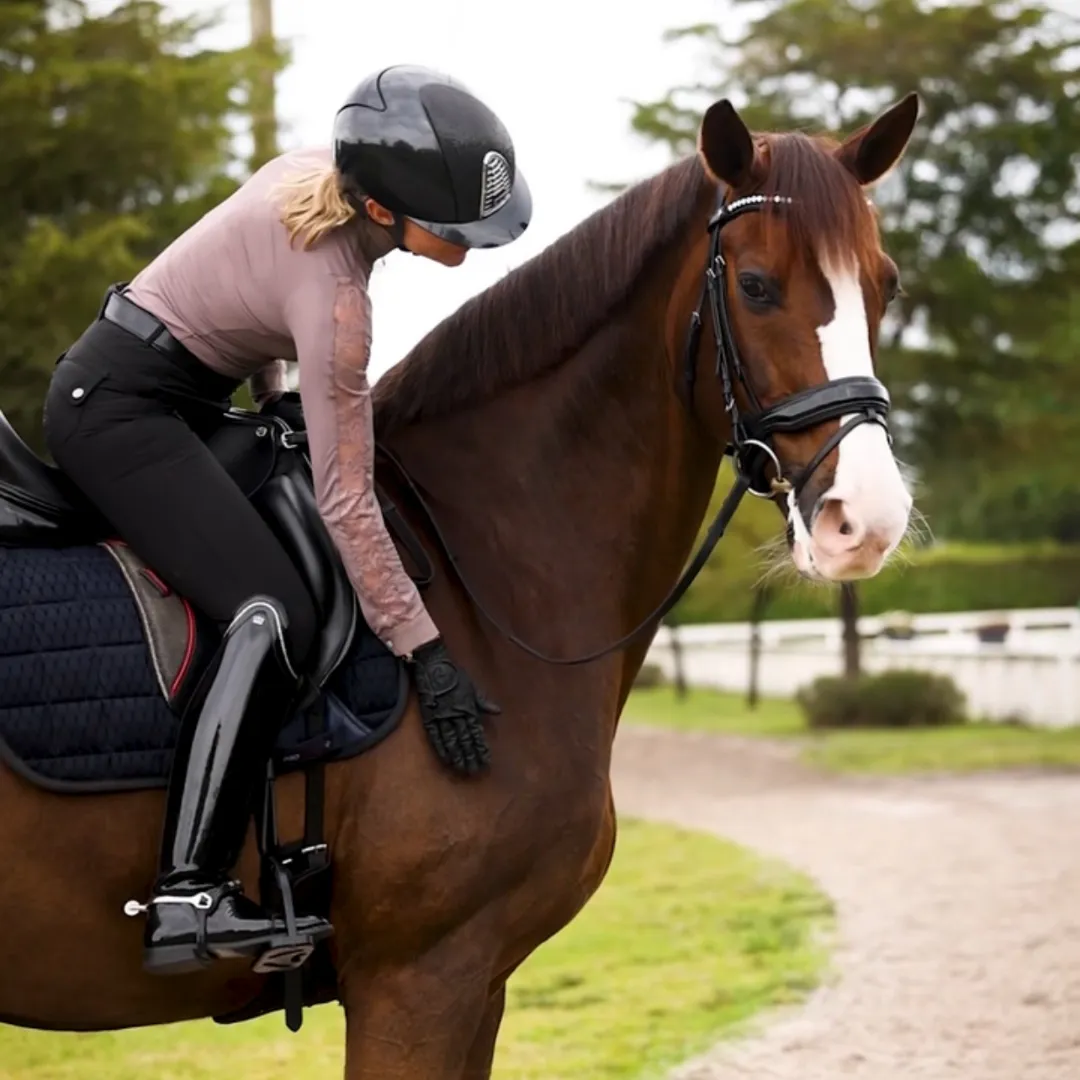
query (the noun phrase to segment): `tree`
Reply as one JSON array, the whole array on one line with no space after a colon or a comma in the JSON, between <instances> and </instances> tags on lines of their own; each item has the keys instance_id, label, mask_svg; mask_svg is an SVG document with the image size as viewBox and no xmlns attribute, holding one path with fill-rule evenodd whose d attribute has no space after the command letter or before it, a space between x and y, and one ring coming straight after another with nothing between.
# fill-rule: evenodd
<instances>
[{"instance_id":1,"label":"tree","mask_svg":"<svg viewBox=\"0 0 1080 1080\"><path fill-rule=\"evenodd\" d=\"M244 49L225 51L202 48L201 39L213 21L170 17L160 2L128 0L104 15L91 16L83 0L6 0L0 7L0 301L0 368L4 373L2 407L23 434L40 448L40 406L54 362L94 317L108 284L129 278L191 223L234 190L244 171L234 145L253 75L270 61Z\"/></svg>"},{"instance_id":2,"label":"tree","mask_svg":"<svg viewBox=\"0 0 1080 1080\"><path fill-rule=\"evenodd\" d=\"M1012 348L1017 392L1005 405L1001 420L1011 433L1008 443L1011 452L992 461L992 467L969 471L966 484L959 476L951 486L952 512L958 535L1012 541L1051 539L1062 542L1080 543L1080 486L1073 463L1080 445L1080 415L1075 404L1080 398L1080 265L1080 245L1075 244L1063 251L1062 269L1016 289L1013 302L1019 310L1033 309L1040 317L1018 325Z\"/></svg>"},{"instance_id":3,"label":"tree","mask_svg":"<svg viewBox=\"0 0 1080 1080\"><path fill-rule=\"evenodd\" d=\"M681 154L692 151L702 106L728 95L756 129L851 131L911 88L919 90L924 110L905 160L875 193L888 248L901 268L904 290L884 328L881 369L894 396L899 450L922 478L921 503L937 533L985 536L995 498L999 527L1016 526L1015 501L1022 496L1047 531L1080 530L1080 477L1063 469L1046 479L1047 431L1070 442L1057 446L1064 461L1080 446L1074 410L1065 408L1069 388L1080 389L1076 271L1080 262L1080 182L1076 165L1080 144L1080 37L1075 20L1031 0L989 0L945 5L901 0L754 0L758 14L741 37L729 40L721 27L703 24L670 32L669 38L699 42L708 57L710 75L702 83L676 88L663 100L636 105L633 129ZM1029 483L1033 474L1044 478L1036 492Z\"/></svg>"}]
</instances>

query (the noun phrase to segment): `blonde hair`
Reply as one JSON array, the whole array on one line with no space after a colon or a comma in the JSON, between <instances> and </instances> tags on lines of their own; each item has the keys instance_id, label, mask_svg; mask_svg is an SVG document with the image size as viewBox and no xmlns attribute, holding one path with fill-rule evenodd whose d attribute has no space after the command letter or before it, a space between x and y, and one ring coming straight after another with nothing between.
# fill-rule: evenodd
<instances>
[{"instance_id":1,"label":"blonde hair","mask_svg":"<svg viewBox=\"0 0 1080 1080\"><path fill-rule=\"evenodd\" d=\"M283 182L279 188L284 197L279 218L288 231L290 245L300 238L304 250L310 249L329 233L353 220L357 215L357 211L344 196L336 168L331 165L315 168Z\"/></svg>"}]
</instances>

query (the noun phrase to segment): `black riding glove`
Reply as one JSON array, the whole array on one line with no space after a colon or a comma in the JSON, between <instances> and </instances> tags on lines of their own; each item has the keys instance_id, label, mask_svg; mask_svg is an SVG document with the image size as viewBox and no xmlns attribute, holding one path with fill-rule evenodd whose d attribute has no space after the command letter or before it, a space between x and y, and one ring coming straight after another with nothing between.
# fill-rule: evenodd
<instances>
[{"instance_id":1,"label":"black riding glove","mask_svg":"<svg viewBox=\"0 0 1080 1080\"><path fill-rule=\"evenodd\" d=\"M417 648L412 657L413 672L425 732L439 759L454 770L469 775L479 773L490 763L490 752L481 722L481 714L498 714L502 709L478 691L467 674L452 661L440 637Z\"/></svg>"},{"instance_id":2,"label":"black riding glove","mask_svg":"<svg viewBox=\"0 0 1080 1080\"><path fill-rule=\"evenodd\" d=\"M288 423L294 431L306 431L306 426L299 393L295 391L289 391L265 403L260 409L260 413L278 417Z\"/></svg>"}]
</instances>

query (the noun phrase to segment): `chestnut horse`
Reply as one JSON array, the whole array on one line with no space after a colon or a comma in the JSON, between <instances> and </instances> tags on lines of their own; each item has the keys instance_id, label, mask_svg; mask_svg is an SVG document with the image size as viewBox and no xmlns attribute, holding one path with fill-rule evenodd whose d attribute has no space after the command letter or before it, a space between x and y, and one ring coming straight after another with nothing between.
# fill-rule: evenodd
<instances>
[{"instance_id":1,"label":"chestnut horse","mask_svg":"<svg viewBox=\"0 0 1080 1080\"><path fill-rule=\"evenodd\" d=\"M884 391L872 376L878 327L896 287L897 268L884 253L866 190L901 158L916 120L918 101L910 94L846 141L794 133L752 135L727 100L710 106L700 129L698 153L635 186L447 319L376 385L378 434L416 484L412 490L388 469L384 481L433 556L438 575L426 599L452 650L503 709L487 722L493 766L478 779L462 779L439 768L412 703L399 730L370 753L328 768L325 827L334 863L332 954L346 1020L346 1080L478 1080L489 1077L508 977L534 949L573 919L601 883L614 851L616 825L608 771L618 718L648 645L648 635L591 663L554 666L521 649L479 613L468 590L532 645L566 659L612 642L642 623L671 589L692 550L726 447L737 444L753 484L776 502L787 522L791 556L804 575L837 582L875 574L905 535L912 503L880 421ZM70 1030L116 1029L221 1015L255 998L263 979L231 961L193 975L156 979L141 972L142 922L122 917L125 900L145 895L155 869L163 801L158 791L72 798L44 792L0 765L0 1017L12 1024ZM278 783L283 832L300 832L302 780L294 775ZM257 869L253 839L237 873L256 891ZM414 493L422 493L447 547L436 540ZM851 417L837 407L850 394Z\"/></svg>"}]
</instances>

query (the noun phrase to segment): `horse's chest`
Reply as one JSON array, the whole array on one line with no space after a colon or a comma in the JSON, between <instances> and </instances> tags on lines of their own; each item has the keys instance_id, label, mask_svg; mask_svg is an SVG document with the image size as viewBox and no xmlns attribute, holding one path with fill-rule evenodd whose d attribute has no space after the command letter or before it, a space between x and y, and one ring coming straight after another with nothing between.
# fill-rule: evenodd
<instances>
[{"instance_id":1,"label":"horse's chest","mask_svg":"<svg viewBox=\"0 0 1080 1080\"><path fill-rule=\"evenodd\" d=\"M518 804L514 827L525 842L540 873L556 873L551 867L557 867L580 883L597 884L607 865L614 829L610 782L610 737L601 733L603 724L593 723L535 725L534 729L560 733L558 738L549 737L531 748L516 776L514 801ZM593 882L588 880L598 847L604 850L603 865Z\"/></svg>"}]
</instances>

